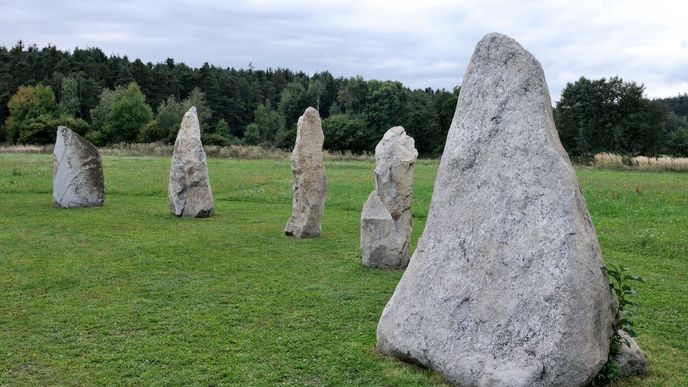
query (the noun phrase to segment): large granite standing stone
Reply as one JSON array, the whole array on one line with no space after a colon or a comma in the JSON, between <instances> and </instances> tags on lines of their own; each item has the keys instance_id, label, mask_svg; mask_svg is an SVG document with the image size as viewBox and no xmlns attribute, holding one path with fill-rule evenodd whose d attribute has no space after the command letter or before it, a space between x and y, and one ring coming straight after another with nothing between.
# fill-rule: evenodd
<instances>
[{"instance_id":1,"label":"large granite standing stone","mask_svg":"<svg viewBox=\"0 0 688 387\"><path fill-rule=\"evenodd\" d=\"M194 217L198 218L209 217L214 215L212 190L210 186L205 152L201 141L200 126L195 107L191 107L185 114L175 141L168 186L168 202L171 212L178 217Z\"/></svg>"},{"instance_id":2,"label":"large granite standing stone","mask_svg":"<svg viewBox=\"0 0 688 387\"><path fill-rule=\"evenodd\" d=\"M293 201L292 212L284 231L285 235L303 238L319 236L321 232L321 223L324 209L327 187L322 151L324 136L318 111L310 106L298 120L296 142L290 160L293 179Z\"/></svg>"},{"instance_id":3,"label":"large granite standing stone","mask_svg":"<svg viewBox=\"0 0 688 387\"><path fill-rule=\"evenodd\" d=\"M375 171L376 187L364 205L361 216L361 241L362 259L365 266L385 268L403 268L407 266L410 256L410 240L412 228L412 215L411 211L414 164L418 154L412 138L406 134L404 128L398 126L388 130L376 147L376 166Z\"/></svg>"},{"instance_id":4,"label":"large granite standing stone","mask_svg":"<svg viewBox=\"0 0 688 387\"><path fill-rule=\"evenodd\" d=\"M53 198L56 205L63 208L84 207L102 206L104 202L104 178L101 159L96 147L79 135L67 127L59 126L57 130L57 136L54 151Z\"/></svg>"},{"instance_id":5,"label":"large granite standing stone","mask_svg":"<svg viewBox=\"0 0 688 387\"><path fill-rule=\"evenodd\" d=\"M611 290L594 229L570 161L559 140L552 116L551 103L543 71L538 61L515 41L504 35L493 33L487 35L478 43L466 72L438 172L424 232L404 274L381 316L377 331L378 345L383 353L433 368L452 384L468 386L581 386L589 382L606 362L617 311L616 300Z\"/></svg>"}]
</instances>

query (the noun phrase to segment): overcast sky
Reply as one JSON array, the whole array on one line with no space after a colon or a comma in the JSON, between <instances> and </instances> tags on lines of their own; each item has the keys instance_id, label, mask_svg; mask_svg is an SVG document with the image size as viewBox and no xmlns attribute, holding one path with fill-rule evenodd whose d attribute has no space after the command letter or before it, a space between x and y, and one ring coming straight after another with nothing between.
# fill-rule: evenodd
<instances>
[{"instance_id":1,"label":"overcast sky","mask_svg":"<svg viewBox=\"0 0 688 387\"><path fill-rule=\"evenodd\" d=\"M413 88L452 88L459 84L476 43L487 32L499 32L509 35L533 53L543 65L553 99L557 101L564 86L582 76L597 78L615 76L645 84L649 97L671 96L688 90L688 7L687 2L658 0L650 1L452 1L448 0L392 1L279 1L161 0L142 1L50 0L0 0L0 45L12 46L19 40L42 47L49 43L63 49L99 47L109 54L127 55L131 59L140 58L145 62L160 62L170 57L196 67L206 62L223 67L247 67L250 62L257 69L283 67L310 73L327 70L335 76L362 75L365 79L396 79Z\"/></svg>"}]
</instances>

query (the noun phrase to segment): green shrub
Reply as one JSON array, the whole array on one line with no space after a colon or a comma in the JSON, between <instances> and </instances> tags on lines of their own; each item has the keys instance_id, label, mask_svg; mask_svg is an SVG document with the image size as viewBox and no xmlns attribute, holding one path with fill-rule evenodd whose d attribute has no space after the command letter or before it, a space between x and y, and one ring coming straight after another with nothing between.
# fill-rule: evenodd
<instances>
[{"instance_id":1,"label":"green shrub","mask_svg":"<svg viewBox=\"0 0 688 387\"><path fill-rule=\"evenodd\" d=\"M257 124L251 122L246 128L243 139L244 144L251 145L256 145L259 143L261 136Z\"/></svg>"},{"instance_id":2,"label":"green shrub","mask_svg":"<svg viewBox=\"0 0 688 387\"><path fill-rule=\"evenodd\" d=\"M106 144L106 137L102 132L93 130L89 132L84 136L86 140L96 146L102 146Z\"/></svg>"},{"instance_id":3,"label":"green shrub","mask_svg":"<svg viewBox=\"0 0 688 387\"><path fill-rule=\"evenodd\" d=\"M667 143L667 147L673 156L682 157L688 157L688 128L682 127L677 129L669 135Z\"/></svg>"},{"instance_id":4,"label":"green shrub","mask_svg":"<svg viewBox=\"0 0 688 387\"><path fill-rule=\"evenodd\" d=\"M202 144L206 145L229 146L237 143L236 139L233 137L227 137L220 135L216 133L202 133Z\"/></svg>"},{"instance_id":5,"label":"green shrub","mask_svg":"<svg viewBox=\"0 0 688 387\"><path fill-rule=\"evenodd\" d=\"M373 142L366 127L366 123L361 119L342 114L337 114L329 117L323 120L322 125L325 138L324 144L324 148L328 150L340 151L347 150L368 150L374 147Z\"/></svg>"},{"instance_id":6,"label":"green shrub","mask_svg":"<svg viewBox=\"0 0 688 387\"><path fill-rule=\"evenodd\" d=\"M634 297L638 294L636 290L630 286L630 281L645 282L643 278L637 275L628 274L629 269L621 265L607 265L606 270L610 278L610 286L617 298L618 304L618 322L611 340L607 363L603 367L593 381L592 386L603 385L615 382L620 377L618 365L613 360L618 353L623 339L618 333L619 328L632 337L636 337L636 334L633 328L632 315L632 308L635 304L629 300L629 297Z\"/></svg>"},{"instance_id":7,"label":"green shrub","mask_svg":"<svg viewBox=\"0 0 688 387\"><path fill-rule=\"evenodd\" d=\"M151 143L156 141L160 141L164 136L160 136L160 127L156 118L144 126L139 133L137 137L137 143Z\"/></svg>"}]
</instances>

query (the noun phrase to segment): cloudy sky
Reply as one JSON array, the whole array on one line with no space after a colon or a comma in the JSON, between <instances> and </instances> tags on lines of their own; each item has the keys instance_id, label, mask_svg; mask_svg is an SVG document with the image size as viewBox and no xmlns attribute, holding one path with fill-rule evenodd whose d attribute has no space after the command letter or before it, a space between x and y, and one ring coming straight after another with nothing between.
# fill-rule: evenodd
<instances>
[{"instance_id":1,"label":"cloudy sky","mask_svg":"<svg viewBox=\"0 0 688 387\"><path fill-rule=\"evenodd\" d=\"M247 67L250 62L255 68L284 67L309 73L328 69L335 76L361 75L366 78L398 80L413 88L452 88L459 84L476 43L486 33L496 31L512 36L540 60L546 73L553 99L557 100L563 87L581 76L592 78L617 76L645 84L649 97L671 96L688 90L688 8L679 1L491 1L430 0L362 1L350 0L306 1L266 0L256 1L186 0L116 1L77 0L51 1L26 0L16 1L2 0L0 6L0 45L11 46L21 39L27 44L54 45L61 49L99 47L109 54L127 55L131 59L158 62L170 57L195 67L207 63L225 67Z\"/></svg>"}]
</instances>

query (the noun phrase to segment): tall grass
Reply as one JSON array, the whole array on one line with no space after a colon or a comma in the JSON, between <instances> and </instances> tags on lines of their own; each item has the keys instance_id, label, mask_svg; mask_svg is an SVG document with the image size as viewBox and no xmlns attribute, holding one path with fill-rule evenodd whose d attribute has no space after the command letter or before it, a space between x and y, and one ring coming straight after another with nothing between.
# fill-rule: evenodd
<instances>
[{"instance_id":1,"label":"tall grass","mask_svg":"<svg viewBox=\"0 0 688 387\"><path fill-rule=\"evenodd\" d=\"M242 145L219 146L213 145L204 145L207 157L248 159L255 160L259 159L286 160L290 158L290 152L277 148L266 148L258 146ZM150 143L116 144L105 147L99 148L101 155L124 156L172 156L174 145L158 142ZM53 152L54 145L14 145L12 146L0 146L0 153L22 153L49 154ZM341 161L352 160L367 161L374 160L374 156L368 153L356 154L349 151L342 152L338 151L324 151L324 158L328 160Z\"/></svg>"},{"instance_id":2,"label":"tall grass","mask_svg":"<svg viewBox=\"0 0 688 387\"><path fill-rule=\"evenodd\" d=\"M599 153L594 155L594 166L603 168L616 169L631 169L647 171L667 171L684 172L688 171L688 158L679 158L664 156L653 158L654 157L638 156L634 157L626 156L610 153Z\"/></svg>"},{"instance_id":3,"label":"tall grass","mask_svg":"<svg viewBox=\"0 0 688 387\"><path fill-rule=\"evenodd\" d=\"M642 156L633 157L610 153L599 153L594 156L593 164L588 165L594 168L611 169L623 169L647 171L663 171L688 172L688 158L681 158L662 156L657 158ZM291 152L278 148L266 148L258 146L244 145L234 145L226 146L206 145L204 148L207 156L217 158L230 158L254 160L288 160ZM174 145L157 142L152 143L115 144L99 148L101 155L122 156L172 156ZM0 153L21 153L50 154L53 150L53 145L13 145L11 146L0 146ZM325 160L340 161L356 160L361 161L374 161L374 155L369 153L355 154L349 151L342 152L325 150L323 154Z\"/></svg>"},{"instance_id":4,"label":"tall grass","mask_svg":"<svg viewBox=\"0 0 688 387\"><path fill-rule=\"evenodd\" d=\"M44 145L43 146L37 145L10 145L0 146L0 153L13 153L20 154L18 153L37 154L47 154L53 152L54 145Z\"/></svg>"}]
</instances>

